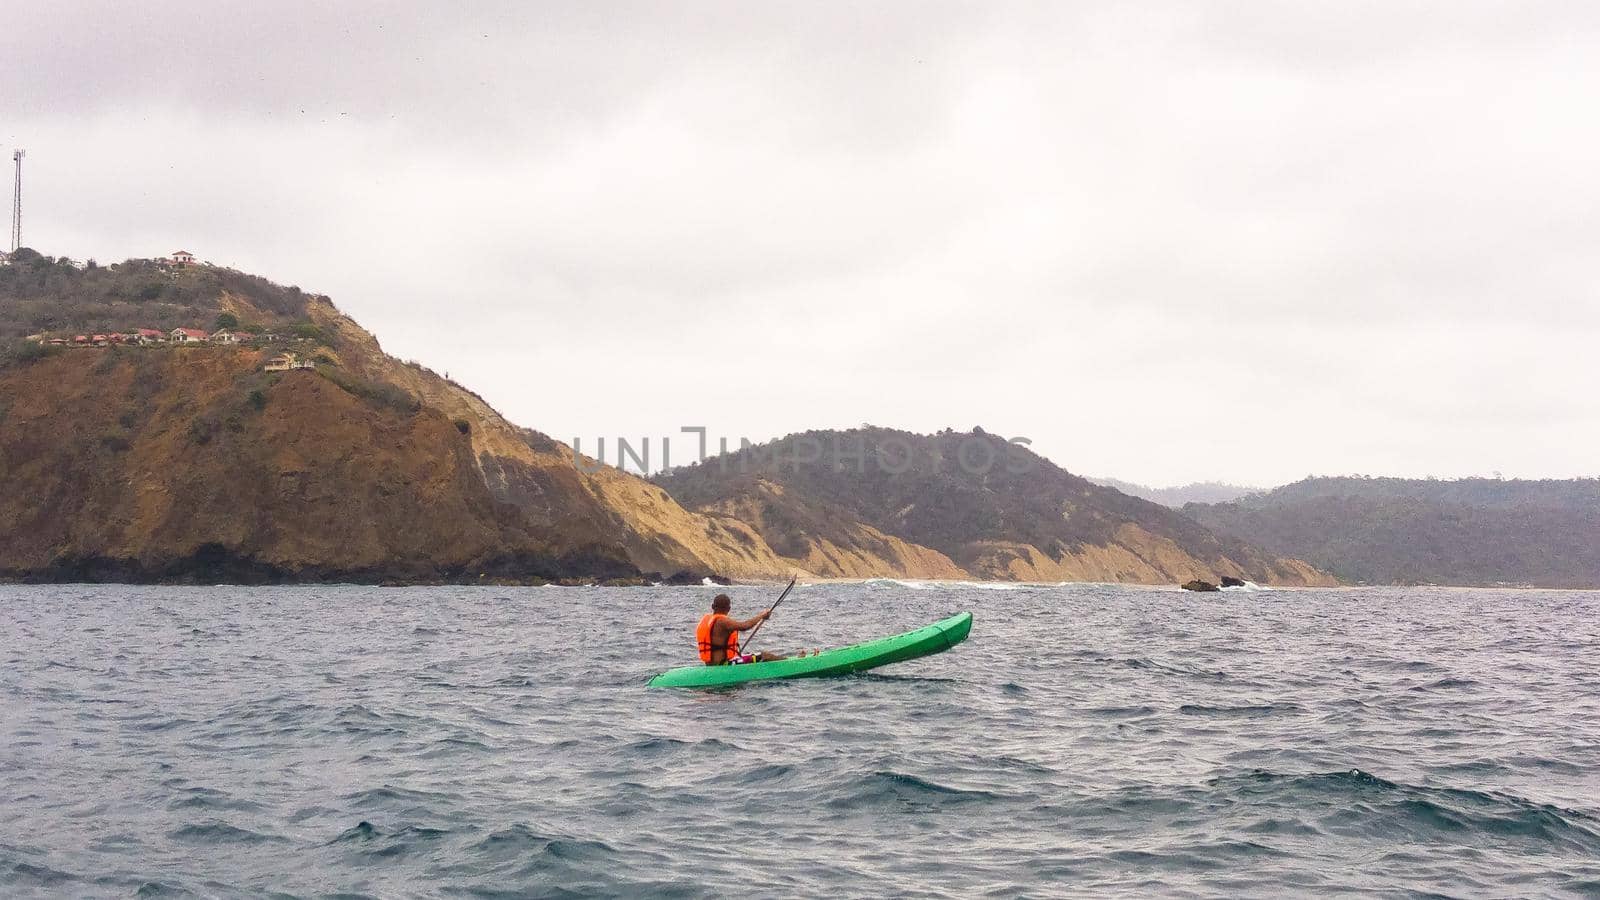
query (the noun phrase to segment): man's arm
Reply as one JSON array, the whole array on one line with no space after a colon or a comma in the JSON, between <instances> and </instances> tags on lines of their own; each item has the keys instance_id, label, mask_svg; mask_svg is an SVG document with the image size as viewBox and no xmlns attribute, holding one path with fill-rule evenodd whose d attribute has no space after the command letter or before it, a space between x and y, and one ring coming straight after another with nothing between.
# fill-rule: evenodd
<instances>
[{"instance_id":1,"label":"man's arm","mask_svg":"<svg viewBox=\"0 0 1600 900\"><path fill-rule=\"evenodd\" d=\"M751 629L771 615L772 610L770 608L744 621L730 622L730 629L737 631L745 631Z\"/></svg>"}]
</instances>

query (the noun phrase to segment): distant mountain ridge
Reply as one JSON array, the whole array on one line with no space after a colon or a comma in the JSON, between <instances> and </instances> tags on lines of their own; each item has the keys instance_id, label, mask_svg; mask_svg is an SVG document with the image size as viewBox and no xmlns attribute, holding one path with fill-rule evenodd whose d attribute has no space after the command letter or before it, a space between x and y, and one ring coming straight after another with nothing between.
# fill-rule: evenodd
<instances>
[{"instance_id":1,"label":"distant mountain ridge","mask_svg":"<svg viewBox=\"0 0 1600 900\"><path fill-rule=\"evenodd\" d=\"M1298 560L1278 558L1235 538L1221 537L1171 509L1103 487L1065 471L1027 449L980 430L923 435L866 426L848 431L809 431L659 474L654 480L687 508L747 525L793 565L816 574L840 577L886 576L1044 581L1076 580L1169 583L1227 575L1275 584L1335 584L1333 578Z\"/></svg>"},{"instance_id":2,"label":"distant mountain ridge","mask_svg":"<svg viewBox=\"0 0 1600 900\"><path fill-rule=\"evenodd\" d=\"M1131 496L1139 497L1168 507L1181 509L1187 502L1216 503L1231 502L1250 494L1262 492L1262 488L1240 486L1215 481L1195 482L1180 486L1157 488L1113 478L1089 478L1096 484L1113 488Z\"/></svg>"},{"instance_id":3,"label":"distant mountain ridge","mask_svg":"<svg viewBox=\"0 0 1600 900\"><path fill-rule=\"evenodd\" d=\"M1311 478L1229 503L1186 505L1184 513L1214 529L1234 535L1278 553L1297 555L1347 580L1368 583L1480 585L1513 584L1543 587L1600 588L1600 479L1550 480L1510 480L1478 478L1445 481L1391 478Z\"/></svg>"}]
</instances>

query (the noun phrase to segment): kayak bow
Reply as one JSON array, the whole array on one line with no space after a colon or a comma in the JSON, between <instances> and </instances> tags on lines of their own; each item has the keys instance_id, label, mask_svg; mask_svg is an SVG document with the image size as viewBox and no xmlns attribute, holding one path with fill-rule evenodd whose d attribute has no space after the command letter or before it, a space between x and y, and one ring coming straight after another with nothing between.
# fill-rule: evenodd
<instances>
[{"instance_id":1,"label":"kayak bow","mask_svg":"<svg viewBox=\"0 0 1600 900\"><path fill-rule=\"evenodd\" d=\"M650 687L715 687L762 680L839 676L943 652L966 639L972 626L972 613L964 612L914 631L842 648L825 651L817 655L765 662L718 666L696 665L676 668L657 675L648 682Z\"/></svg>"}]
</instances>

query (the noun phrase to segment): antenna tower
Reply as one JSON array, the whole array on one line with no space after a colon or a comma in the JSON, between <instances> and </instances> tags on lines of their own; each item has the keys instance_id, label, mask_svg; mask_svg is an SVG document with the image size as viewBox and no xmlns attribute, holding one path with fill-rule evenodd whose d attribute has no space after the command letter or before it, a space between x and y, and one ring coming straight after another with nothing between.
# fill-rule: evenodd
<instances>
[{"instance_id":1,"label":"antenna tower","mask_svg":"<svg viewBox=\"0 0 1600 900\"><path fill-rule=\"evenodd\" d=\"M26 150L16 149L13 155L15 166L15 174L12 218L11 249L14 253L21 245L21 201L22 179L22 163Z\"/></svg>"}]
</instances>

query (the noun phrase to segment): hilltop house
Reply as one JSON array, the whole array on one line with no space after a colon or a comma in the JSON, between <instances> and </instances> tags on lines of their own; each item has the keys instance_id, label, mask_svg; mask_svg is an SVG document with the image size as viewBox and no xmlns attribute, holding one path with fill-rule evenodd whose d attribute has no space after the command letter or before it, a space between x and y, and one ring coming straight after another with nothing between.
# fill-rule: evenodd
<instances>
[{"instance_id":1,"label":"hilltop house","mask_svg":"<svg viewBox=\"0 0 1600 900\"><path fill-rule=\"evenodd\" d=\"M207 341L208 336L207 332L198 329L182 328L180 327L173 330L170 334L170 340L175 343L195 343Z\"/></svg>"},{"instance_id":2,"label":"hilltop house","mask_svg":"<svg viewBox=\"0 0 1600 900\"><path fill-rule=\"evenodd\" d=\"M193 254L185 250L174 251L170 259L172 265L179 267L189 266L195 264L195 258Z\"/></svg>"},{"instance_id":3,"label":"hilltop house","mask_svg":"<svg viewBox=\"0 0 1600 900\"><path fill-rule=\"evenodd\" d=\"M315 370L315 363L308 360L304 361L298 360L294 353L286 352L269 360L264 366L264 370L270 372L296 370Z\"/></svg>"}]
</instances>

